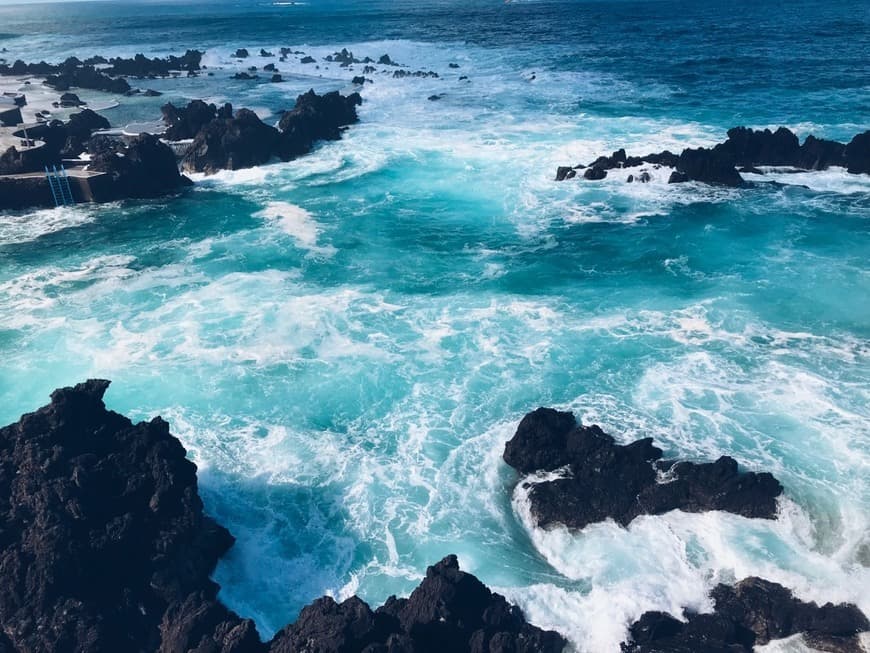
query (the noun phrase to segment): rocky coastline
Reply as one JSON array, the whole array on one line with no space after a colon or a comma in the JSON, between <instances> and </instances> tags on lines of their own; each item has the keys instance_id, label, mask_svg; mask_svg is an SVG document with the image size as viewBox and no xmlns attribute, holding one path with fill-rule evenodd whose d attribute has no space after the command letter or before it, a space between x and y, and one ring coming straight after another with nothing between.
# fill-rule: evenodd
<instances>
[{"instance_id":1,"label":"rocky coastline","mask_svg":"<svg viewBox=\"0 0 870 653\"><path fill-rule=\"evenodd\" d=\"M0 653L71 651L86 653L148 652L173 653L333 653L356 651L371 653L432 653L445 650L474 653L559 653L566 643L560 635L528 624L520 611L473 576L460 570L455 556L448 556L428 569L424 579L408 598L392 597L374 611L356 596L339 603L328 596L315 601L268 642L261 641L253 622L234 613L217 599L218 587L209 577L217 562L235 541L228 531L205 514L197 489L196 466L186 458L186 451L161 418L137 424L106 408L102 398L110 382L94 380L52 392L51 403L0 431Z\"/></svg>"},{"instance_id":2,"label":"rocky coastline","mask_svg":"<svg viewBox=\"0 0 870 653\"><path fill-rule=\"evenodd\" d=\"M163 133L119 136L110 132L110 121L88 108L70 115L67 122L52 120L18 128L5 128L16 142L0 154L0 210L17 210L33 207L53 207L56 201L44 170L64 167L71 181L70 188L74 202L104 202L157 197L178 192L193 184L181 171L212 174L223 169L234 170L281 161L288 161L310 152L318 141L341 139L342 130L359 119L355 108L363 102L358 92L345 96L335 91L319 95L312 90L298 97L293 108L282 113L277 126L266 125L253 111L243 108L234 111L230 104L219 107L196 100L181 108L168 103L161 110L166 129ZM80 76L100 75L115 82L124 78L109 77L93 67L102 64L114 75L135 75L143 77L166 75L179 67L193 74L199 69L200 51L189 51L182 58L152 59L139 55L131 59L91 59L84 63L73 57L60 65L17 63L0 68L0 73L47 75L46 84L59 89L79 86L121 93L125 91L83 81ZM83 104L75 94L65 93L57 105L80 108ZM59 75L70 82L59 86L51 80Z\"/></svg>"},{"instance_id":3,"label":"rocky coastline","mask_svg":"<svg viewBox=\"0 0 870 653\"><path fill-rule=\"evenodd\" d=\"M39 651L202 653L432 653L450 651L477 653L560 653L568 644L560 634L529 625L520 610L460 568L452 554L427 569L426 576L408 598L392 597L375 610L355 596L338 603L331 597L318 598L269 641L262 641L253 622L229 610L217 597L219 588L209 577L221 556L234 544L232 534L205 514L197 488L196 467L162 418L136 424L107 408L102 400L109 381L93 380L55 391L47 405L0 430L0 628L0 653L29 653ZM855 605L804 603L781 585L749 577L732 586L718 584L711 592L714 611L708 614L687 613L680 618L657 612L644 613L630 628L623 653L750 651L754 645L800 633L819 651L860 652L859 634L870 630L868 620ZM537 432L535 442L513 440L511 460L524 459L523 469L535 468L558 453L553 436L572 427L573 415L540 409L523 420L522 430ZM579 435L569 430L565 442L576 443Z\"/></svg>"},{"instance_id":4,"label":"rocky coastline","mask_svg":"<svg viewBox=\"0 0 870 653\"><path fill-rule=\"evenodd\" d=\"M745 186L746 182L741 173L764 174L760 167L785 167L796 170L823 171L831 167L842 167L852 174L870 174L870 131L857 134L848 144L809 136L801 143L796 135L784 126L774 130L755 130L744 127L734 127L727 132L728 139L712 148L685 148L680 155L667 151L640 156L629 156L623 148L608 156L602 156L587 165L563 166L557 169L556 182L581 177L587 180L602 180L615 170L643 166L666 167L674 169L669 178L669 183L681 183L691 181L734 187ZM642 168L625 179L629 182L645 182L650 180L649 171Z\"/></svg>"}]
</instances>

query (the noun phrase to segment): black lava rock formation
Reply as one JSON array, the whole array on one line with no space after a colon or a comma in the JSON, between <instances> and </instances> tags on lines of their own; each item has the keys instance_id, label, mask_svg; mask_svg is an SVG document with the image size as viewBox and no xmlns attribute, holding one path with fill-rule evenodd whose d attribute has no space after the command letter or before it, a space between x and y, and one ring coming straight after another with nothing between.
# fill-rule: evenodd
<instances>
[{"instance_id":1,"label":"black lava rock formation","mask_svg":"<svg viewBox=\"0 0 870 653\"><path fill-rule=\"evenodd\" d=\"M212 173L224 169L240 169L268 163L273 160L287 161L310 152L317 140L340 140L342 127L358 121L356 110L362 98L356 93L346 97L336 92L317 95L313 90L298 97L295 108L283 113L277 129L264 123L249 109L241 109L233 115L232 106L228 104L221 108L197 100L192 102L185 108L178 108L169 103L162 108L163 117L168 126L165 136L171 140L194 138L192 146L182 160L182 167L189 171Z\"/></svg>"},{"instance_id":2,"label":"black lava rock formation","mask_svg":"<svg viewBox=\"0 0 870 653\"><path fill-rule=\"evenodd\" d=\"M668 151L639 157L626 155L624 148L608 156L601 156L587 167L606 170L649 164L676 168L669 179L669 183L692 181L736 187L746 184L737 169L759 173L758 166L771 166L790 167L805 170L824 170L832 166L845 167L852 174L870 174L870 131L855 136L849 145L809 135L802 145L795 134L786 128L755 130L744 127L735 127L728 131L728 139L712 148L686 149L678 156ZM571 172L587 166L559 167L556 177L557 181L573 178Z\"/></svg>"},{"instance_id":3,"label":"black lava rock formation","mask_svg":"<svg viewBox=\"0 0 870 653\"><path fill-rule=\"evenodd\" d=\"M93 171L109 173L111 182L98 188L99 196L97 201L109 201L134 198L150 198L162 196L192 185L192 181L180 173L175 155L171 148L154 135L143 133L126 143L109 139L96 139L89 144L89 151L93 154L88 168Z\"/></svg>"},{"instance_id":4,"label":"black lava rock formation","mask_svg":"<svg viewBox=\"0 0 870 653\"><path fill-rule=\"evenodd\" d=\"M521 473L551 472L565 468L565 477L533 484L529 494L533 515L540 526L559 524L578 529L610 518L625 527L640 514L658 515L677 509L689 512L720 510L755 518L774 518L777 510L776 498L783 492L780 483L769 473L739 472L735 459L725 456L712 463L697 463L662 459L662 450L652 445L652 438L645 438L626 445L619 445L597 426L579 426L572 413L540 408L522 418L514 437L505 445L504 460Z\"/></svg>"},{"instance_id":5,"label":"black lava rock formation","mask_svg":"<svg viewBox=\"0 0 870 653\"><path fill-rule=\"evenodd\" d=\"M197 488L196 468L161 417L135 424L122 415L107 410L102 399L109 381L94 380L53 392L50 404L0 430L0 651L7 653L118 653L344 653L433 653L440 651L479 653L559 653L566 643L560 635L528 625L519 610L460 568L452 555L428 569L425 579L407 600L392 597L375 612L355 596L339 604L330 598L317 599L268 643L261 642L253 622L237 616L217 599L218 586L208 578L220 557L234 544L231 534L204 514Z\"/></svg>"},{"instance_id":6,"label":"black lava rock formation","mask_svg":"<svg viewBox=\"0 0 870 653\"><path fill-rule=\"evenodd\" d=\"M693 653L699 651L711 653L751 653L754 646L801 633L807 643L815 649L840 653L862 653L857 635L870 629L867 617L853 604L828 604L822 606L797 600L784 586L751 576L733 586L719 584L711 593L715 607L712 614L688 614L685 622L661 612L647 612L630 627L630 640L621 645L622 653Z\"/></svg>"}]
</instances>

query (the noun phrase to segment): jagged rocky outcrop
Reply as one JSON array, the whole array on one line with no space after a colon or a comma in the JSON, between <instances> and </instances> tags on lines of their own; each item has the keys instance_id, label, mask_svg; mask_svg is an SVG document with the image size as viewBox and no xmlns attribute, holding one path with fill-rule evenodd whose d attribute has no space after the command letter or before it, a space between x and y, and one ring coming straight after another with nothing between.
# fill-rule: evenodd
<instances>
[{"instance_id":1,"label":"jagged rocky outcrop","mask_svg":"<svg viewBox=\"0 0 870 653\"><path fill-rule=\"evenodd\" d=\"M312 89L298 97L294 108L283 113L278 126L287 142L287 150L290 157L300 156L310 151L315 142L322 140L340 140L342 128L358 121L358 117L356 107L362 105L362 98L357 92L345 97L336 91L320 95L316 94Z\"/></svg>"},{"instance_id":2,"label":"jagged rocky outcrop","mask_svg":"<svg viewBox=\"0 0 870 653\"><path fill-rule=\"evenodd\" d=\"M88 145L92 158L87 169L110 174L110 183L100 187L100 201L108 201L132 198L153 198L177 191L193 183L179 171L175 155L171 148L154 135L144 133L126 142L117 141L110 139L98 139Z\"/></svg>"},{"instance_id":3,"label":"jagged rocky outcrop","mask_svg":"<svg viewBox=\"0 0 870 653\"><path fill-rule=\"evenodd\" d=\"M339 604L327 596L314 602L269 642L262 642L252 621L237 616L217 599L218 586L208 578L220 556L232 546L233 537L204 513L197 489L196 468L161 418L135 424L122 415L107 410L102 400L109 381L93 380L53 392L50 404L0 430L0 648L5 653L63 652L96 653L342 653L433 653L440 651L479 653L559 653L566 643L560 635L528 625L519 609L460 569L453 555L430 567L420 586L406 600L393 597L375 611L355 596Z\"/></svg>"},{"instance_id":4,"label":"jagged rocky outcrop","mask_svg":"<svg viewBox=\"0 0 870 653\"><path fill-rule=\"evenodd\" d=\"M867 617L853 604L828 604L822 606L797 600L784 586L755 577L750 577L732 586L720 584L711 592L715 608L711 614L687 614L684 622L662 612L647 612L630 627L630 638L620 646L623 653L693 653L701 650L710 653L751 653L754 646L801 633L808 644L817 650L841 653L862 653L857 635L870 629Z\"/></svg>"},{"instance_id":5,"label":"jagged rocky outcrop","mask_svg":"<svg viewBox=\"0 0 870 653\"><path fill-rule=\"evenodd\" d=\"M870 131L855 136L849 144L808 136L802 145L794 133L786 128L755 130L744 127L735 127L728 131L728 139L712 148L686 148L679 156L667 151L640 156L628 156L623 148L608 156L603 156L586 166L562 166L557 169L556 181L561 181L577 177L577 171L586 168L585 179L604 179L608 170L631 167L647 164L674 168L669 183L693 181L736 187L745 183L740 171L760 173L759 166L789 167L806 170L824 170L832 166L845 167L852 174L870 174Z\"/></svg>"},{"instance_id":6,"label":"jagged rocky outcrop","mask_svg":"<svg viewBox=\"0 0 870 653\"><path fill-rule=\"evenodd\" d=\"M231 104L227 103L220 107L197 99L192 101L185 107L175 107L172 103L168 103L161 107L162 118L167 126L164 136L169 140L174 141L192 139L209 123L217 118L222 119L230 119L233 115L233 109Z\"/></svg>"},{"instance_id":7,"label":"jagged rocky outcrop","mask_svg":"<svg viewBox=\"0 0 870 653\"><path fill-rule=\"evenodd\" d=\"M654 446L650 437L620 446L597 426L579 426L572 413L540 408L523 417L512 439L506 443L503 459L522 474L566 470L562 477L533 484L529 492L533 516L542 527L559 523L575 529L611 518L624 527L641 514L658 515L677 509L689 512L720 510L754 518L774 518L777 508L776 498L783 492L780 483L769 473L740 472L734 459L724 456L712 463L697 463L662 459L662 450Z\"/></svg>"},{"instance_id":8,"label":"jagged rocky outcrop","mask_svg":"<svg viewBox=\"0 0 870 653\"><path fill-rule=\"evenodd\" d=\"M282 115L277 129L264 123L249 109L241 109L228 117L231 106L219 111L211 105L198 106L192 113L191 106L170 125L172 135L190 134L194 127L198 127L192 146L182 160L184 170L209 173L224 169L240 169L268 163L274 159L287 161L310 152L315 142L322 140L338 140L341 136L342 127L358 121L356 107L362 102L358 93L346 97L336 92L318 95L312 90L298 97L295 107ZM164 117L176 115L164 108ZM206 122L208 115L215 116Z\"/></svg>"},{"instance_id":9,"label":"jagged rocky outcrop","mask_svg":"<svg viewBox=\"0 0 870 653\"><path fill-rule=\"evenodd\" d=\"M545 652L560 653L565 646L565 640L555 632L542 630L528 624L518 608L507 603L504 597L492 592L474 576L460 570L455 556L451 555L427 569L426 577L407 599L389 598L383 606L374 611L360 599L353 597L338 605L330 596L319 599L304 609L295 623L285 628L276 635L271 644L269 653L296 653L302 651L350 651L410 653L440 653L446 651L482 653Z\"/></svg>"}]
</instances>

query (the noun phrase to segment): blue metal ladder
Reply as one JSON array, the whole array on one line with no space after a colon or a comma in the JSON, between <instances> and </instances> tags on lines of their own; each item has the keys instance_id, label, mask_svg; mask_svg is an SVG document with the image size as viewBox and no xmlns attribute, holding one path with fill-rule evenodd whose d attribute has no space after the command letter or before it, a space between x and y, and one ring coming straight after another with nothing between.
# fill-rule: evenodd
<instances>
[{"instance_id":1,"label":"blue metal ladder","mask_svg":"<svg viewBox=\"0 0 870 653\"><path fill-rule=\"evenodd\" d=\"M62 205L75 205L75 199L73 197L68 175L62 164L59 172L54 164L50 169L45 165L46 175L55 205L58 207Z\"/></svg>"}]
</instances>

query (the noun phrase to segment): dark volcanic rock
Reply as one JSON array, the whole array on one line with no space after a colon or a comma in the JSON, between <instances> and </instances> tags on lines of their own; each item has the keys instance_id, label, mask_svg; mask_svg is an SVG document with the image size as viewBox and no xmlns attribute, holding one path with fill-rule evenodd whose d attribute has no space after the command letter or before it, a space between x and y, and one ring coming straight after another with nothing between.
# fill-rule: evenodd
<instances>
[{"instance_id":1,"label":"dark volcanic rock","mask_svg":"<svg viewBox=\"0 0 870 653\"><path fill-rule=\"evenodd\" d=\"M685 623L661 612L647 612L630 627L630 640L621 646L623 653L689 653L697 651L732 653L751 652L754 646L801 633L814 648L842 653L860 653L861 649L856 635L870 630L870 622L856 606L849 604L819 606L815 603L806 603L795 598L790 591L780 585L755 577L750 577L733 586L719 584L711 593L715 605L713 614L689 614Z\"/></svg>"},{"instance_id":2,"label":"dark volcanic rock","mask_svg":"<svg viewBox=\"0 0 870 653\"><path fill-rule=\"evenodd\" d=\"M87 142L94 131L110 128L109 121L90 109L86 109L78 113L70 115L69 119L65 126L67 137L62 150L60 154L65 157L76 157L85 150Z\"/></svg>"},{"instance_id":3,"label":"dark volcanic rock","mask_svg":"<svg viewBox=\"0 0 870 653\"><path fill-rule=\"evenodd\" d=\"M578 426L572 413L540 408L523 418L514 436L505 446L504 461L522 473L567 469L566 477L534 484L529 493L533 514L541 526L560 523L576 529L610 518L624 526L641 514L664 514L675 509L691 512L722 510L749 517L774 518L776 511L776 498L783 492L780 483L769 473L739 472L736 461L726 455L711 464L662 460L662 450L652 445L652 438L645 438L626 445L619 445L597 426Z\"/></svg>"},{"instance_id":4,"label":"dark volcanic rock","mask_svg":"<svg viewBox=\"0 0 870 653\"><path fill-rule=\"evenodd\" d=\"M170 147L151 134L141 134L129 142L126 146L119 146L113 150L107 140L99 140L92 148L94 152L89 169L111 174L112 186L106 189L101 201L116 199L158 197L178 190L192 183L188 178L180 174L174 153Z\"/></svg>"},{"instance_id":5,"label":"dark volcanic rock","mask_svg":"<svg viewBox=\"0 0 870 653\"><path fill-rule=\"evenodd\" d=\"M270 653L295 653L299 651L396 651L413 653L470 652L542 652L561 653L566 641L553 631L543 631L526 623L520 610L510 604L500 595L493 593L475 577L460 570L455 556L448 556L439 563L428 568L426 577L407 599L389 598L385 605L373 612L365 603L355 597L338 604L330 598L322 598L303 609L297 621L277 634L271 644Z\"/></svg>"},{"instance_id":6,"label":"dark volcanic rock","mask_svg":"<svg viewBox=\"0 0 870 653\"><path fill-rule=\"evenodd\" d=\"M114 58L109 60L110 67L103 71L108 74L115 76L128 76L141 78L152 77L167 77L174 71L184 71L191 73L200 70L201 59L204 53L197 50L188 50L180 57L172 55L166 58L149 58L141 54L137 54L132 58Z\"/></svg>"},{"instance_id":7,"label":"dark volcanic rock","mask_svg":"<svg viewBox=\"0 0 870 653\"><path fill-rule=\"evenodd\" d=\"M677 170L682 173L688 180L720 185L736 187L742 186L745 182L736 169L732 158L722 151L717 148L712 149L703 148L691 149L685 149L680 156L677 165Z\"/></svg>"},{"instance_id":8,"label":"dark volcanic rock","mask_svg":"<svg viewBox=\"0 0 870 653\"><path fill-rule=\"evenodd\" d=\"M362 102L361 96L357 93L346 96L333 92L319 96L312 90L297 98L295 107L282 115L279 124L284 140L283 158L291 158L309 152L317 140L338 140L341 136L341 128L359 121L356 109Z\"/></svg>"},{"instance_id":9,"label":"dark volcanic rock","mask_svg":"<svg viewBox=\"0 0 870 653\"><path fill-rule=\"evenodd\" d=\"M197 491L195 466L185 458L185 451L160 418L134 425L123 416L106 410L101 399L109 382L96 380L53 392L51 404L0 430L0 525L3 544L0 555L3 582L0 586L0 622L15 651L155 651L163 644L160 629L164 613L195 591L213 599L218 588L208 577L218 559L234 542L228 532L204 515ZM222 618L238 625L239 619L224 608Z\"/></svg>"},{"instance_id":10,"label":"dark volcanic rock","mask_svg":"<svg viewBox=\"0 0 870 653\"><path fill-rule=\"evenodd\" d=\"M599 166L593 165L585 170L583 175L585 179L590 180L601 180L607 177L607 170Z\"/></svg>"},{"instance_id":11,"label":"dark volcanic rock","mask_svg":"<svg viewBox=\"0 0 870 653\"><path fill-rule=\"evenodd\" d=\"M111 77L91 67L84 66L66 69L55 75L48 75L45 80L45 84L60 91L65 91L75 87L104 91L109 93L124 94L131 90L129 83L124 79Z\"/></svg>"},{"instance_id":12,"label":"dark volcanic rock","mask_svg":"<svg viewBox=\"0 0 870 653\"><path fill-rule=\"evenodd\" d=\"M51 404L0 430L0 562L4 582L0 586L0 651L11 653L74 651L78 653L406 653L560 653L566 642L560 635L528 625L519 609L460 569L454 555L427 569L426 577L408 599L391 598L375 611L355 596L341 603L322 597L303 609L297 621L278 632L271 642L262 644L253 623L232 613L216 598L219 587L208 578L218 559L234 542L227 531L203 514L194 465L186 459L185 450L160 418L137 424L105 408L102 398L109 382L95 380L53 392Z\"/></svg>"},{"instance_id":13,"label":"dark volcanic rock","mask_svg":"<svg viewBox=\"0 0 870 653\"><path fill-rule=\"evenodd\" d=\"M346 97L336 92L320 95L310 91L298 97L295 109L283 114L279 124L280 130L265 124L250 110L242 109L233 116L231 104L219 109L196 99L183 109L167 104L162 108L164 120L169 126L165 136L173 141L194 137L194 143L182 160L184 170L211 173L224 169L239 169L265 164L276 158L285 161L309 152L317 140L339 140L342 127L357 121L356 106L362 102L357 93ZM281 82L280 76L275 76L272 81Z\"/></svg>"},{"instance_id":14,"label":"dark volcanic rock","mask_svg":"<svg viewBox=\"0 0 870 653\"><path fill-rule=\"evenodd\" d=\"M727 131L728 139L714 149L720 150L722 158L730 161L733 166L794 166L800 157L800 145L797 136L786 128L780 127L773 133L769 129L761 130L754 130L744 127L736 127Z\"/></svg>"},{"instance_id":15,"label":"dark volcanic rock","mask_svg":"<svg viewBox=\"0 0 870 653\"><path fill-rule=\"evenodd\" d=\"M805 140L796 163L798 167L811 170L823 170L833 166L847 167L845 155L846 145L835 141L819 139L810 134Z\"/></svg>"},{"instance_id":16,"label":"dark volcanic rock","mask_svg":"<svg viewBox=\"0 0 870 653\"><path fill-rule=\"evenodd\" d=\"M167 128L165 135L168 140L181 140L194 138L201 129L217 117L218 109L214 104L207 104L201 100L192 100L185 108L175 107L171 102L161 107L162 116ZM228 110L229 115L233 114L231 104Z\"/></svg>"},{"instance_id":17,"label":"dark volcanic rock","mask_svg":"<svg viewBox=\"0 0 870 653\"><path fill-rule=\"evenodd\" d=\"M186 171L213 173L223 169L234 170L251 167L267 163L281 151L281 136L275 128L265 125L250 109L239 109L233 118L211 120L198 132L190 149L182 160L182 166Z\"/></svg>"},{"instance_id":18,"label":"dark volcanic rock","mask_svg":"<svg viewBox=\"0 0 870 653\"><path fill-rule=\"evenodd\" d=\"M243 48L238 48L234 54L234 57L240 59L249 57L249 53L247 49Z\"/></svg>"},{"instance_id":19,"label":"dark volcanic rock","mask_svg":"<svg viewBox=\"0 0 870 653\"><path fill-rule=\"evenodd\" d=\"M284 81L282 75L277 73L276 73L271 76L270 81L272 83L280 83Z\"/></svg>"},{"instance_id":20,"label":"dark volcanic rock","mask_svg":"<svg viewBox=\"0 0 870 653\"><path fill-rule=\"evenodd\" d=\"M870 174L870 130L866 132L856 135L845 148L845 156L848 172L855 174Z\"/></svg>"},{"instance_id":21,"label":"dark volcanic rock","mask_svg":"<svg viewBox=\"0 0 870 653\"><path fill-rule=\"evenodd\" d=\"M309 64L316 63L316 59L310 56L304 56L300 61L300 63L305 64Z\"/></svg>"}]
</instances>

